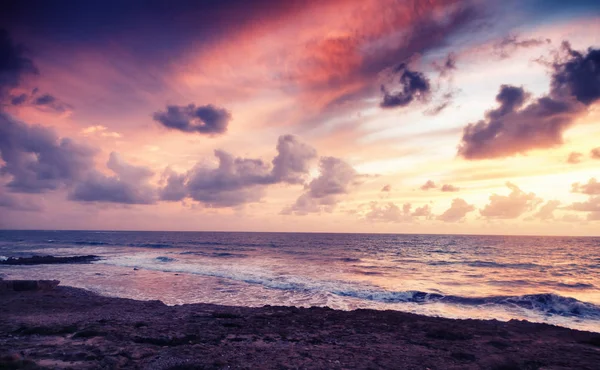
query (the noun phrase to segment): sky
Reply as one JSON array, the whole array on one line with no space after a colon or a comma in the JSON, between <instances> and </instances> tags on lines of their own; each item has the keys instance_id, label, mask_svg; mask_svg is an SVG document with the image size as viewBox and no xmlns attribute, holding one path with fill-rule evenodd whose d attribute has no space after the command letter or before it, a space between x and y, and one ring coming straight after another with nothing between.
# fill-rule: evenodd
<instances>
[{"instance_id":1,"label":"sky","mask_svg":"<svg viewBox=\"0 0 600 370\"><path fill-rule=\"evenodd\" d=\"M600 3L596 1L363 0L279 1L57 1L8 0L0 4L0 229L35 229L241 231L564 235L600 235Z\"/></svg>"}]
</instances>

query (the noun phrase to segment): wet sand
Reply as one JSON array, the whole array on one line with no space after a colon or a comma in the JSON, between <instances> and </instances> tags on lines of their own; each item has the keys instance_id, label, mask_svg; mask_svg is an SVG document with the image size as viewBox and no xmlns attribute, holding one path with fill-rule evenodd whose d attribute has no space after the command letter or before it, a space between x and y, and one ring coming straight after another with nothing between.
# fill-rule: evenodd
<instances>
[{"instance_id":1,"label":"wet sand","mask_svg":"<svg viewBox=\"0 0 600 370\"><path fill-rule=\"evenodd\" d=\"M260 308L232 307L203 304L168 306L158 301L142 301L105 297L81 289L60 286L48 291L0 291L0 368L153 369L258 369L375 369L379 368L412 369L598 369L600 365L600 334L520 321L508 322L435 318L394 311L359 310L346 312L324 308L264 307Z\"/></svg>"}]
</instances>

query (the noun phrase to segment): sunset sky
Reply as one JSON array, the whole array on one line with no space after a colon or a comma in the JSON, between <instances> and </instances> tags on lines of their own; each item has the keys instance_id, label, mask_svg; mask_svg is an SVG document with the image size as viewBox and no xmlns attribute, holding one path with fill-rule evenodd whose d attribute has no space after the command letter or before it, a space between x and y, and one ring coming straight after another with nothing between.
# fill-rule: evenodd
<instances>
[{"instance_id":1,"label":"sunset sky","mask_svg":"<svg viewBox=\"0 0 600 370\"><path fill-rule=\"evenodd\" d=\"M516 1L374 0L352 1L27 1L3 1L0 10L0 228L51 229L269 231L600 235L600 1Z\"/></svg>"}]
</instances>

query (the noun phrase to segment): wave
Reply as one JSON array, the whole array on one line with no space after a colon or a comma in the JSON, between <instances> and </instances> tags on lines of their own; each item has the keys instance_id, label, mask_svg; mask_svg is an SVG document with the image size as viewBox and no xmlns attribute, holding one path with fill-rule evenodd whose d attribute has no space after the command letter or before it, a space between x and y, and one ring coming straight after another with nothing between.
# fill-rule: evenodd
<instances>
[{"instance_id":1,"label":"wave","mask_svg":"<svg viewBox=\"0 0 600 370\"><path fill-rule=\"evenodd\" d=\"M105 245L109 245L111 244L107 242L97 241L76 241L71 244L80 245L88 245L92 246Z\"/></svg>"},{"instance_id":2,"label":"wave","mask_svg":"<svg viewBox=\"0 0 600 370\"><path fill-rule=\"evenodd\" d=\"M502 263L490 261L484 261L476 260L474 261L432 261L427 263L428 265L433 266L458 265L465 265L471 267L494 268L502 268L525 269L540 268L544 266L533 263Z\"/></svg>"},{"instance_id":3,"label":"wave","mask_svg":"<svg viewBox=\"0 0 600 370\"><path fill-rule=\"evenodd\" d=\"M545 293L515 296L466 297L416 291L386 292L378 291L339 291L334 293L341 296L351 297L386 303L418 303L422 304L431 303L448 303L457 305L472 306L487 306L491 305L502 306L510 308L521 308L538 312L547 315L556 315L568 317L583 317L587 318L600 319L600 306L578 300L570 297L566 297L551 293Z\"/></svg>"},{"instance_id":4,"label":"wave","mask_svg":"<svg viewBox=\"0 0 600 370\"><path fill-rule=\"evenodd\" d=\"M183 255L194 255L203 257L224 258L245 258L249 256L245 254L236 253L224 252L214 252L190 251L185 251L178 254Z\"/></svg>"},{"instance_id":5,"label":"wave","mask_svg":"<svg viewBox=\"0 0 600 370\"><path fill-rule=\"evenodd\" d=\"M156 260L164 263L168 262L172 262L176 260L175 259L170 257L162 256L160 256L155 258Z\"/></svg>"},{"instance_id":6,"label":"wave","mask_svg":"<svg viewBox=\"0 0 600 370\"><path fill-rule=\"evenodd\" d=\"M432 304L437 303L461 306L478 306L488 309L492 306L508 309L524 309L548 316L574 317L600 320L600 306L572 298L550 293L531 294L518 296L498 296L470 297L412 290L400 291L387 291L376 287L364 289L354 284L342 281L318 281L308 278L296 276L275 277L266 275L260 271L246 270L231 270L203 265L169 264L158 264L153 260L146 261L137 259L127 260L108 259L100 263L116 264L120 266L137 267L167 272L186 273L228 279L249 284L257 284L266 288L314 294L328 294L384 303L395 303ZM172 262L176 260L168 257L158 257L155 259L164 262Z\"/></svg>"},{"instance_id":7,"label":"wave","mask_svg":"<svg viewBox=\"0 0 600 370\"><path fill-rule=\"evenodd\" d=\"M347 258L339 258L340 261L345 262L361 262L361 259L359 258L345 257Z\"/></svg>"},{"instance_id":8,"label":"wave","mask_svg":"<svg viewBox=\"0 0 600 370\"><path fill-rule=\"evenodd\" d=\"M174 248L174 246L170 244L162 243L130 243L126 246L132 247L151 248L159 249L168 248Z\"/></svg>"}]
</instances>

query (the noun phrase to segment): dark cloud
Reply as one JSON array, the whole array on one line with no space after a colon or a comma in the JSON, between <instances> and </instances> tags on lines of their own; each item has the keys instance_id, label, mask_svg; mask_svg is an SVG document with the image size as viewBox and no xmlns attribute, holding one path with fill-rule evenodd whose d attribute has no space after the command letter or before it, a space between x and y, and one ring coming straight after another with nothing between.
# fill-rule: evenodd
<instances>
[{"instance_id":1,"label":"dark cloud","mask_svg":"<svg viewBox=\"0 0 600 370\"><path fill-rule=\"evenodd\" d=\"M588 182L583 184L577 183L572 184L572 190L570 190L574 193L577 193L589 195L600 195L600 182L598 182L595 178L591 178Z\"/></svg>"},{"instance_id":2,"label":"dark cloud","mask_svg":"<svg viewBox=\"0 0 600 370\"><path fill-rule=\"evenodd\" d=\"M59 139L53 130L40 126L30 126L14 120L5 114L0 112L0 154L5 163L0 169L0 174L10 176L7 186L12 192L38 193L56 189L73 183L82 178L87 171L93 167L93 156L95 152L91 149L77 144L67 138Z\"/></svg>"},{"instance_id":3,"label":"dark cloud","mask_svg":"<svg viewBox=\"0 0 600 370\"><path fill-rule=\"evenodd\" d=\"M272 175L275 182L284 182L294 184L304 183L304 177L309 171L309 165L317 156L316 150L310 146L299 141L298 138L292 135L279 136L277 147L278 154L272 161L273 166Z\"/></svg>"},{"instance_id":4,"label":"dark cloud","mask_svg":"<svg viewBox=\"0 0 600 370\"><path fill-rule=\"evenodd\" d=\"M494 52L501 58L507 58L511 55L517 50L523 48L531 48L549 44L552 43L550 39L537 38L521 39L516 35L508 35L502 39L494 45Z\"/></svg>"},{"instance_id":5,"label":"dark cloud","mask_svg":"<svg viewBox=\"0 0 600 370\"><path fill-rule=\"evenodd\" d=\"M421 72L410 70L406 64L402 63L393 69L393 79L397 78L398 87L391 92L383 85L380 87L383 94L383 99L379 105L383 108L388 108L403 107L408 105L414 101L426 101L429 97L431 93L431 87L429 79Z\"/></svg>"},{"instance_id":6,"label":"dark cloud","mask_svg":"<svg viewBox=\"0 0 600 370\"><path fill-rule=\"evenodd\" d=\"M187 174L179 174L171 169L172 168L167 168L163 175L163 179L166 183L159 191L159 199L166 201L180 201L184 199L187 195L187 186L186 188Z\"/></svg>"},{"instance_id":7,"label":"dark cloud","mask_svg":"<svg viewBox=\"0 0 600 370\"><path fill-rule=\"evenodd\" d=\"M38 89L34 88L31 94L23 93L17 96L11 96L11 104L17 106L26 104L31 105L41 110L50 110L61 113L66 111L72 108L70 105L63 102L54 96L46 93L47 94L38 95Z\"/></svg>"},{"instance_id":8,"label":"dark cloud","mask_svg":"<svg viewBox=\"0 0 600 370\"><path fill-rule=\"evenodd\" d=\"M426 191L428 190L437 188L437 186L432 180L428 180L427 182L420 187L421 190Z\"/></svg>"},{"instance_id":9,"label":"dark cloud","mask_svg":"<svg viewBox=\"0 0 600 370\"><path fill-rule=\"evenodd\" d=\"M60 113L64 112L72 108L70 105L63 102L57 98L49 94L45 94L36 97L36 89L32 95L32 104L38 108L43 110L46 109L52 110Z\"/></svg>"},{"instance_id":10,"label":"dark cloud","mask_svg":"<svg viewBox=\"0 0 600 370\"><path fill-rule=\"evenodd\" d=\"M456 192L460 191L460 188L450 184L445 184L441 187L441 191L444 192Z\"/></svg>"},{"instance_id":11,"label":"dark cloud","mask_svg":"<svg viewBox=\"0 0 600 370\"><path fill-rule=\"evenodd\" d=\"M480 210L480 214L484 217L490 219L514 219L529 211L534 210L542 201L542 199L537 197L534 193L526 193L515 185L507 181L506 185L512 192L507 196L493 194L489 197L490 203Z\"/></svg>"},{"instance_id":12,"label":"dark cloud","mask_svg":"<svg viewBox=\"0 0 600 370\"><path fill-rule=\"evenodd\" d=\"M390 192L391 190L392 189L390 184L388 184L384 186L381 190L381 192Z\"/></svg>"},{"instance_id":13,"label":"dark cloud","mask_svg":"<svg viewBox=\"0 0 600 370\"><path fill-rule=\"evenodd\" d=\"M472 160L512 156L518 154L522 154L534 149L543 149L557 146L563 143L563 132L575 123L576 118L587 111L586 107L600 98L600 51L590 48L585 55L571 49L566 43L564 47L566 55L552 64L551 93L526 104L529 95L520 87L502 85L496 98L500 107L487 112L484 119L476 123L471 123L464 128L463 135L458 152L460 156Z\"/></svg>"},{"instance_id":14,"label":"dark cloud","mask_svg":"<svg viewBox=\"0 0 600 370\"><path fill-rule=\"evenodd\" d=\"M49 94L44 94L42 95L37 97L33 102L35 105L49 105L55 102L56 102L56 98L53 96Z\"/></svg>"},{"instance_id":15,"label":"dark cloud","mask_svg":"<svg viewBox=\"0 0 600 370\"><path fill-rule=\"evenodd\" d=\"M562 132L572 124L582 109L574 102L556 99L547 96L536 100L522 109L517 110L522 106L526 95L523 89L518 87L503 85L496 99L501 104L498 108L487 112L484 120L470 124L464 128L462 140L459 146L458 154L466 159L475 160L510 156L525 153L533 149L549 148L562 144ZM510 96L510 99L503 99L503 95Z\"/></svg>"},{"instance_id":16,"label":"dark cloud","mask_svg":"<svg viewBox=\"0 0 600 370\"><path fill-rule=\"evenodd\" d=\"M117 44L124 50L128 50L142 66L152 64L166 66L171 60L177 60L190 51L190 46L196 42L218 42L228 36L234 28L238 30L246 26L278 18L287 13L292 14L305 6L307 2L299 0L282 1L260 0L253 1L251 5L245 0L181 0L168 4L161 0L127 1L113 0L89 1L66 0L51 4L43 0L29 0L25 1L5 0L0 3L0 23L12 30L36 39L50 46L59 44L64 48L97 47L109 44Z\"/></svg>"},{"instance_id":17,"label":"dark cloud","mask_svg":"<svg viewBox=\"0 0 600 370\"><path fill-rule=\"evenodd\" d=\"M554 72L552 80L552 90L558 92L575 97L578 101L586 105L589 105L597 101L600 97L600 49L589 48L586 54L572 49L569 44L565 42L563 47L569 55L563 59L554 63Z\"/></svg>"},{"instance_id":18,"label":"dark cloud","mask_svg":"<svg viewBox=\"0 0 600 370\"><path fill-rule=\"evenodd\" d=\"M553 220L555 219L554 212L560 206L561 202L557 200L550 200L540 207L540 208L532 217L537 219L544 220Z\"/></svg>"},{"instance_id":19,"label":"dark cloud","mask_svg":"<svg viewBox=\"0 0 600 370\"><path fill-rule=\"evenodd\" d=\"M590 151L590 155L592 159L600 159L600 147L596 148L595 148Z\"/></svg>"},{"instance_id":20,"label":"dark cloud","mask_svg":"<svg viewBox=\"0 0 600 370\"><path fill-rule=\"evenodd\" d=\"M227 110L210 105L196 107L193 103L186 106L168 106L166 111L160 111L153 114L153 119L168 128L186 132L210 135L216 135L225 133L232 115Z\"/></svg>"},{"instance_id":21,"label":"dark cloud","mask_svg":"<svg viewBox=\"0 0 600 370\"><path fill-rule=\"evenodd\" d=\"M359 183L359 176L352 166L339 158L331 157L321 157L320 162L320 175L306 185L306 190L297 200L293 205L285 208L281 213L288 214L304 215L310 213L331 212L340 201L342 196L350 192L351 188Z\"/></svg>"},{"instance_id":22,"label":"dark cloud","mask_svg":"<svg viewBox=\"0 0 600 370\"><path fill-rule=\"evenodd\" d=\"M82 180L75 185L69 195L70 200L89 202L99 202L129 204L150 204L154 203L156 199L155 190L148 182L154 174L149 168L131 165L126 162L116 153L112 152L107 163L107 167L116 175L112 176L107 176L97 171L93 170Z\"/></svg>"},{"instance_id":23,"label":"dark cloud","mask_svg":"<svg viewBox=\"0 0 600 370\"><path fill-rule=\"evenodd\" d=\"M437 219L446 222L458 222L464 220L467 214L475 210L475 206L468 204L464 199L458 198L454 198L450 207L443 213L437 217Z\"/></svg>"},{"instance_id":24,"label":"dark cloud","mask_svg":"<svg viewBox=\"0 0 600 370\"><path fill-rule=\"evenodd\" d=\"M195 200L201 202L210 207L230 207L260 200L264 194L264 186L272 183L271 179L270 166L259 159L236 158L224 151L216 150L215 155L219 162L218 167L213 169L197 166L188 173L186 186L190 197Z\"/></svg>"},{"instance_id":25,"label":"dark cloud","mask_svg":"<svg viewBox=\"0 0 600 370\"><path fill-rule=\"evenodd\" d=\"M278 153L272 162L272 166L259 159L235 158L230 154L220 150L214 151L218 161L217 168L207 168L201 165L197 165L185 174L179 174L169 169L164 175L165 185L159 191L160 199L167 201L180 201L187 197L200 202L210 207L233 207L247 203L261 201L267 186L280 183L299 184L304 182L304 177L309 173L309 164L316 156L315 150L292 135L284 135L279 138L277 148Z\"/></svg>"},{"instance_id":26,"label":"dark cloud","mask_svg":"<svg viewBox=\"0 0 600 370\"><path fill-rule=\"evenodd\" d=\"M567 163L573 164L577 164L581 162L583 157L583 154L579 152L571 152L568 157L567 159Z\"/></svg>"},{"instance_id":27,"label":"dark cloud","mask_svg":"<svg viewBox=\"0 0 600 370\"><path fill-rule=\"evenodd\" d=\"M23 77L28 74L36 74L39 72L32 61L24 55L24 50L23 46L15 44L9 35L8 31L0 28L0 102L4 99L9 90L19 85Z\"/></svg>"},{"instance_id":28,"label":"dark cloud","mask_svg":"<svg viewBox=\"0 0 600 370\"><path fill-rule=\"evenodd\" d=\"M16 106L21 105L27 101L28 97L28 95L24 93L21 94L16 96L11 96L11 104Z\"/></svg>"}]
</instances>

